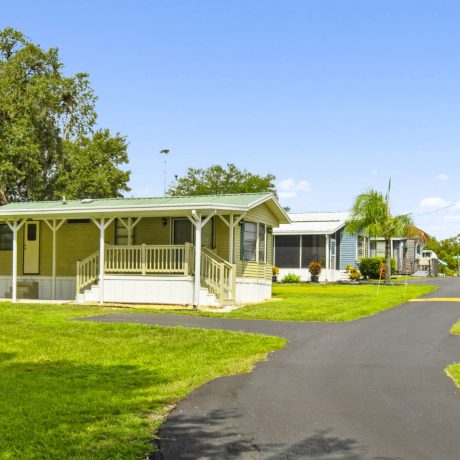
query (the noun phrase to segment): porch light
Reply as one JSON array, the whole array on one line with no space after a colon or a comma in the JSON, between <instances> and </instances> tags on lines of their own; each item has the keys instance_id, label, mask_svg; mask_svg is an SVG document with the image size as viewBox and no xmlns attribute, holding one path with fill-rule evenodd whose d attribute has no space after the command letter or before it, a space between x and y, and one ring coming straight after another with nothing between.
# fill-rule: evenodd
<instances>
[{"instance_id":1,"label":"porch light","mask_svg":"<svg viewBox=\"0 0 460 460\"><path fill-rule=\"evenodd\" d=\"M165 218L162 218L162 223L165 228L167 225L167 218L163 217Z\"/></svg>"}]
</instances>

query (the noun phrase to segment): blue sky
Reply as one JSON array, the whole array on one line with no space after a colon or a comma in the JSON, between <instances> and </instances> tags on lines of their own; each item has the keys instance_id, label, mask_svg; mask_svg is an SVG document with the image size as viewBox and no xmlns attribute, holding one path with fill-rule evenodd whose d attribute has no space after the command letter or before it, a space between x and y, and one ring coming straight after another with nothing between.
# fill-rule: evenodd
<instances>
[{"instance_id":1,"label":"blue sky","mask_svg":"<svg viewBox=\"0 0 460 460\"><path fill-rule=\"evenodd\" d=\"M184 173L188 166L200 167L229 162L261 174L272 173L277 176L282 203L296 211L347 210L357 194L370 187L384 190L391 175L393 212L412 212L419 227L441 238L460 233L460 160L460 3L453 1L348 1L266 0L122 1L37 1L1 2L0 27L14 26L45 48L57 46L68 73L87 71L98 96L99 125L128 136L133 195L154 196L163 194L163 163L159 151L169 147L168 178Z\"/></svg>"}]
</instances>

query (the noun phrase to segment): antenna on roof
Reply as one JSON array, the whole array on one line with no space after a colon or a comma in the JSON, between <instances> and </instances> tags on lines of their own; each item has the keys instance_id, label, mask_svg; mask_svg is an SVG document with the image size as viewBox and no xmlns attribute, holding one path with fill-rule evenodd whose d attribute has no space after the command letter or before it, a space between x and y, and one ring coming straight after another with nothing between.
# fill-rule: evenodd
<instances>
[{"instance_id":1,"label":"antenna on roof","mask_svg":"<svg viewBox=\"0 0 460 460\"><path fill-rule=\"evenodd\" d=\"M168 149L164 149L160 151L161 152L159 153L164 155L164 196L166 196L166 185L167 179L166 181L167 173L167 156L170 152L170 150Z\"/></svg>"}]
</instances>

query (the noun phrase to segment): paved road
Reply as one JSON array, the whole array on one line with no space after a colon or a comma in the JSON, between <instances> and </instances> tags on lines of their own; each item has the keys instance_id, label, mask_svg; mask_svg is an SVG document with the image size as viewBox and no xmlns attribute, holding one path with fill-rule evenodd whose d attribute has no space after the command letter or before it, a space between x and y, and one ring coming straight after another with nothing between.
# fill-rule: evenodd
<instances>
[{"instance_id":1,"label":"paved road","mask_svg":"<svg viewBox=\"0 0 460 460\"><path fill-rule=\"evenodd\" d=\"M453 361L460 361L460 337L449 336L449 329L460 316L460 302L416 302L350 323L289 323L159 315L122 314L98 317L98 321L129 322L238 330L283 336L289 339L289 344L283 349L271 355L269 360L258 364L250 374L225 377L213 381L192 393L172 411L159 433L161 454L154 457L166 459L241 459L390 460L460 460L460 392L442 370ZM460 280L439 279L440 290L426 297L460 297Z\"/></svg>"}]
</instances>

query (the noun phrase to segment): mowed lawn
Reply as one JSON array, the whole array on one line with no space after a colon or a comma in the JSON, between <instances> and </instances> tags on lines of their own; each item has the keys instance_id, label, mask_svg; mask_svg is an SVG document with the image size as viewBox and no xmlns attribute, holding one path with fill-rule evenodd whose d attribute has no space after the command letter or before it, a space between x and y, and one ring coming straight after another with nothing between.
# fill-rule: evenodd
<instances>
[{"instance_id":1,"label":"mowed lawn","mask_svg":"<svg viewBox=\"0 0 460 460\"><path fill-rule=\"evenodd\" d=\"M446 368L446 370L448 374L454 381L459 388L460 388L460 362L451 365ZM455 335L460 335L460 320L451 328L451 333ZM458 339L460 345L460 337Z\"/></svg>"},{"instance_id":2,"label":"mowed lawn","mask_svg":"<svg viewBox=\"0 0 460 460\"><path fill-rule=\"evenodd\" d=\"M298 321L323 321L332 322L349 321L374 314L397 306L409 300L423 295L438 289L434 286L421 285L395 286L389 286L363 285L350 285L301 283L303 284L278 284L273 286L273 297L271 301L249 305L228 313L211 313L202 311L196 312L188 310L160 310L156 312L206 316L261 320Z\"/></svg>"},{"instance_id":3,"label":"mowed lawn","mask_svg":"<svg viewBox=\"0 0 460 460\"><path fill-rule=\"evenodd\" d=\"M268 352L281 348L285 343L284 339L252 334L179 328L169 328L127 324L105 324L65 321L70 318L92 314L107 313L108 309L93 307L12 304L0 303L0 459L142 459L153 450L152 440L154 433L173 404L197 387L218 376L249 371L255 362L264 358Z\"/></svg>"}]
</instances>

